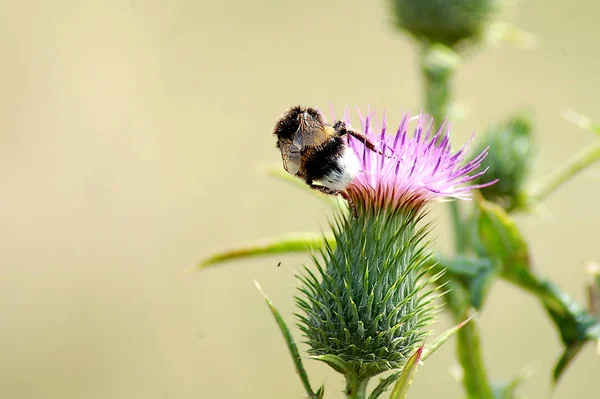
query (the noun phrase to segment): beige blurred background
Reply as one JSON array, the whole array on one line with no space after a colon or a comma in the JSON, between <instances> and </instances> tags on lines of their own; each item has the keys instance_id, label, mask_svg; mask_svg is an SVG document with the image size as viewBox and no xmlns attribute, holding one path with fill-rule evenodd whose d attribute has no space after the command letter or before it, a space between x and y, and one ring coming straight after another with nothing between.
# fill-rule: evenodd
<instances>
[{"instance_id":1,"label":"beige blurred background","mask_svg":"<svg viewBox=\"0 0 600 399\"><path fill-rule=\"evenodd\" d=\"M260 174L261 167L281 164L270 129L284 108L299 102L339 110L346 105L384 109L396 123L402 111L419 112L421 102L414 47L409 39L395 32L386 14L386 1L176 1L136 0L59 2L5 1L0 19L0 318L0 398L299 398L305 396L281 337L251 279L257 278L292 324L295 268L308 259L302 256L280 257L235 263L200 273L189 273L187 269L212 251L236 243L289 231L313 231L326 224L327 206L310 196ZM456 79L456 100L470 108L468 119L452 123L456 143L523 106L535 106L540 150L537 177L545 174L595 138L564 121L560 113L569 106L600 121L599 5L593 0L523 0L505 18L536 34L541 45L533 52L503 46L474 53ZM579 301L583 301L584 263L600 259L598 242L600 165L578 176L548 200L545 217L519 216L519 223L530 239L538 269L553 278ZM494 378L506 378L527 367L535 372L523 391L531 398L548 397L551 366L561 353L557 336L534 299L499 282L482 317L486 361ZM449 343L418 372L410 398L461 397L460 386L452 379L453 345ZM590 398L600 396L600 360L590 345L584 350L555 392L555 398ZM328 397L342 398L343 383L327 366L306 362L314 386L326 381ZM440 248L451 247L445 218L434 231ZM444 318L437 328L448 326Z\"/></svg>"}]
</instances>

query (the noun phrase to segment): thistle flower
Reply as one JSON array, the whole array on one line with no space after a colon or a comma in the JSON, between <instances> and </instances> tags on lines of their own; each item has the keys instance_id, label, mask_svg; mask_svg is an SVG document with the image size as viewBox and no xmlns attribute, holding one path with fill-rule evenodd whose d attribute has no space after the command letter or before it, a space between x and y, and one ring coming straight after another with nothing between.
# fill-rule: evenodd
<instances>
[{"instance_id":1,"label":"thistle flower","mask_svg":"<svg viewBox=\"0 0 600 399\"><path fill-rule=\"evenodd\" d=\"M422 342L425 334L424 329L433 319L435 312L434 301L438 294L438 287L430 285L439 277L430 273L429 248L427 238L429 226L422 223L426 202L451 198L468 198L471 190L491 183L461 187L486 171L473 174L487 154L487 149L464 165L466 147L453 154L450 149L449 134L442 129L436 134L431 133L432 120L424 115L419 115L413 137L408 136L409 116L404 117L395 135L386 135L385 116L380 131L374 130L369 114L362 121L363 133L375 143L380 142L380 153L368 150L357 139L350 139L349 145L360 160L362 168L346 190L356 208L356 216L339 214L331 225L337 246L328 246L313 258L318 273L313 273L308 267L300 277L301 283L297 304L304 311L298 317L312 354L346 376L349 396L357 389L364 389L369 378L384 371L403 367L410 356ZM347 113L344 122L350 122Z\"/></svg>"},{"instance_id":2,"label":"thistle flower","mask_svg":"<svg viewBox=\"0 0 600 399\"><path fill-rule=\"evenodd\" d=\"M437 133L432 134L433 120L428 116L422 114L414 119L406 115L394 135L387 135L385 115L384 113L381 130L377 131L372 127L372 117L361 118L364 132L374 142L380 141L381 154L371 152L358 140L352 137L348 140L350 146L362 161L362 169L348 188L349 196L358 202L376 200L379 207L391 204L402 205L402 201L412 201L417 208L431 200L470 199L472 189L488 187L497 181L462 186L476 179L481 179L487 169L477 172L488 153L488 148L483 148L475 158L463 165L471 139L459 151L452 153L450 145L450 131L442 125ZM409 123L416 118L416 126L412 138L408 133ZM345 121L348 125L350 121L346 111Z\"/></svg>"}]
</instances>

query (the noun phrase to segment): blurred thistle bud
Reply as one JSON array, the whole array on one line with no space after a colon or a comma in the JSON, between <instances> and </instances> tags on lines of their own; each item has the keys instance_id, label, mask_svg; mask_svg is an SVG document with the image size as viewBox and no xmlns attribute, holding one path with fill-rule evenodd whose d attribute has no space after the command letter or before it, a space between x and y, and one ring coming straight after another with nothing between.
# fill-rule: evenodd
<instances>
[{"instance_id":1,"label":"blurred thistle bud","mask_svg":"<svg viewBox=\"0 0 600 399\"><path fill-rule=\"evenodd\" d=\"M501 206L506 210L525 209L528 205L528 200L525 191L525 186L533 165L534 152L533 122L527 114L523 113L515 116L503 123L489 129L479 142L478 148L481 150L489 147L490 156L483 162L483 166L489 168L485 176L489 178L498 179L498 183L492 186L481 188L481 192L484 198Z\"/></svg>"},{"instance_id":2,"label":"blurred thistle bud","mask_svg":"<svg viewBox=\"0 0 600 399\"><path fill-rule=\"evenodd\" d=\"M433 121L424 115L414 118L404 117L395 135L386 135L385 115L380 130L374 130L369 116L362 120L362 129L369 140L377 145L380 151L370 151L361 140L349 136L347 144L360 163L360 171L345 191L355 208L355 214L339 215L331 225L337 244L325 247L320 258L314 257L317 274L307 268L302 276L298 304L303 314L299 316L299 325L306 337L312 355L346 376L348 383L348 392L371 377L387 370L402 368L424 339L424 328L432 322L439 287L430 285L440 276L430 272L430 244L427 238L430 225L422 223L426 205L430 201L469 197L472 190L480 185L461 187L481 174L475 172L487 154L487 149L465 166L460 166L466 155L465 148L455 153L451 151L448 132L431 132ZM416 119L417 125L412 136L407 133L409 124ZM344 122L351 124L347 115Z\"/></svg>"},{"instance_id":3,"label":"blurred thistle bud","mask_svg":"<svg viewBox=\"0 0 600 399\"><path fill-rule=\"evenodd\" d=\"M405 30L418 39L433 43L440 43L451 47L466 39L478 39L482 34L490 18L499 7L500 0L392 0L392 7L397 26L401 29Z\"/></svg>"}]
</instances>

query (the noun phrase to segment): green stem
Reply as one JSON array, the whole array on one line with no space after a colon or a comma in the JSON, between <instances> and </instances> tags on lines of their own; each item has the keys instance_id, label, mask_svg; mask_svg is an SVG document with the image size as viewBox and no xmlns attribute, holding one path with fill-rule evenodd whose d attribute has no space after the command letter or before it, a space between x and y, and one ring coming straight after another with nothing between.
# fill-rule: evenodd
<instances>
[{"instance_id":1,"label":"green stem","mask_svg":"<svg viewBox=\"0 0 600 399\"><path fill-rule=\"evenodd\" d=\"M463 380L463 385L469 398L486 399L494 399L493 392L489 384L486 369L483 363L481 349L480 335L478 326L476 321L473 320L464 326L457 335L457 350L459 361L463 368L464 373ZM469 317L468 311L455 317L455 321L464 320Z\"/></svg>"},{"instance_id":2,"label":"green stem","mask_svg":"<svg viewBox=\"0 0 600 399\"><path fill-rule=\"evenodd\" d=\"M532 196L537 200L542 201L572 177L593 163L600 159L600 140L594 144L586 148L575 155L539 188Z\"/></svg>"},{"instance_id":3,"label":"green stem","mask_svg":"<svg viewBox=\"0 0 600 399\"><path fill-rule=\"evenodd\" d=\"M460 209L458 201L450 201L449 204L451 218L454 232L455 242L455 247L457 254L464 253L467 249L466 237L465 232L464 226L462 220Z\"/></svg>"},{"instance_id":4,"label":"green stem","mask_svg":"<svg viewBox=\"0 0 600 399\"><path fill-rule=\"evenodd\" d=\"M423 44L421 55L420 64L423 78L425 97L424 99L426 112L432 116L434 120L434 127L435 131L439 130L448 113L448 109L451 95L451 82L457 62L448 62L442 51L434 46L427 44ZM458 253L464 252L466 249L465 236L460 211L459 205L455 200L449 203L454 232L456 249Z\"/></svg>"},{"instance_id":5,"label":"green stem","mask_svg":"<svg viewBox=\"0 0 600 399\"><path fill-rule=\"evenodd\" d=\"M434 118L435 130L439 129L447 114L451 93L451 81L457 62L444 62L449 59L437 53L438 49L433 46L424 44L421 55L421 68L424 83L426 111ZM486 370L482 357L479 330L476 322L473 320L457 332L457 352L459 360L464 372L463 386L469 398L486 399L493 399L493 393L487 377ZM470 302L467 290L457 282L451 280L448 285L449 291L446 297L448 308L457 322L462 322L470 316ZM454 201L449 203L455 239L456 252L460 254L466 251L465 231L458 203Z\"/></svg>"},{"instance_id":6,"label":"green stem","mask_svg":"<svg viewBox=\"0 0 600 399\"><path fill-rule=\"evenodd\" d=\"M347 376L347 380L346 393L348 399L367 399L367 387L369 379L362 379L355 377Z\"/></svg>"},{"instance_id":7,"label":"green stem","mask_svg":"<svg viewBox=\"0 0 600 399\"><path fill-rule=\"evenodd\" d=\"M426 112L434 118L435 130L439 129L447 115L451 91L450 82L453 75L453 67L442 62L437 62L436 49L428 45L424 45L421 55L421 69L423 77L425 96L424 100Z\"/></svg>"},{"instance_id":8,"label":"green stem","mask_svg":"<svg viewBox=\"0 0 600 399\"><path fill-rule=\"evenodd\" d=\"M463 370L463 385L468 398L475 399L494 399L493 392L489 383L486 369L481 351L481 342L479 330L476 320L472 320L457 332L457 356ZM447 286L449 291L446 297L448 308L452 314L453 318L456 323L461 323L470 317L470 297L468 291L457 282L450 280Z\"/></svg>"}]
</instances>

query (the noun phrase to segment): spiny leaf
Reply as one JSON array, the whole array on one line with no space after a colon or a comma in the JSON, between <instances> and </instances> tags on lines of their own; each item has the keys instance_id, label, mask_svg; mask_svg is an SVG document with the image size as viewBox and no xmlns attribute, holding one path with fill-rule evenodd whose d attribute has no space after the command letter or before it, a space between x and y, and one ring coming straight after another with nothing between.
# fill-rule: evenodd
<instances>
[{"instance_id":1,"label":"spiny leaf","mask_svg":"<svg viewBox=\"0 0 600 399\"><path fill-rule=\"evenodd\" d=\"M480 310L487 296L488 291L497 276L499 265L494 265L491 260L468 255L459 255L452 258L446 256L438 255L434 259L438 262L434 266L437 270L442 269L449 273L454 280L459 282L466 288L468 288L471 298L471 304L475 309Z\"/></svg>"},{"instance_id":2,"label":"spiny leaf","mask_svg":"<svg viewBox=\"0 0 600 399\"><path fill-rule=\"evenodd\" d=\"M474 277L478 275L482 272L493 268L492 262L488 259L473 257L474 256L458 255L452 258L438 254L435 259L439 265L447 269L451 273L459 276Z\"/></svg>"},{"instance_id":3,"label":"spiny leaf","mask_svg":"<svg viewBox=\"0 0 600 399\"><path fill-rule=\"evenodd\" d=\"M315 394L315 399L323 399L324 395L325 389L324 385L322 385Z\"/></svg>"},{"instance_id":4,"label":"spiny leaf","mask_svg":"<svg viewBox=\"0 0 600 399\"><path fill-rule=\"evenodd\" d=\"M470 317L459 324L449 329L442 334L438 337L429 345L424 348L423 353L421 359L422 362L426 360L430 356L437 351L437 349L460 330L464 326L472 320L477 314L470 315Z\"/></svg>"},{"instance_id":5,"label":"spiny leaf","mask_svg":"<svg viewBox=\"0 0 600 399\"><path fill-rule=\"evenodd\" d=\"M392 384L398 379L401 373L402 372L396 372L385 378L380 380L380 382L377 386L371 393L369 397L369 399L376 399Z\"/></svg>"},{"instance_id":6,"label":"spiny leaf","mask_svg":"<svg viewBox=\"0 0 600 399\"><path fill-rule=\"evenodd\" d=\"M409 388L411 384L417 369L421 356L423 352L423 346L421 346L411 357L406 364L391 393L389 399L404 399Z\"/></svg>"},{"instance_id":7,"label":"spiny leaf","mask_svg":"<svg viewBox=\"0 0 600 399\"><path fill-rule=\"evenodd\" d=\"M567 346L565 350L555 366L553 372L553 384L556 385L563 374L567 367L579 352L582 348L584 343L579 341L577 341L568 346Z\"/></svg>"},{"instance_id":8,"label":"spiny leaf","mask_svg":"<svg viewBox=\"0 0 600 399\"><path fill-rule=\"evenodd\" d=\"M493 269L488 269L483 271L472 279L469 286L469 290L471 295L471 303L473 307L477 310L481 310L484 302L487 296L487 294L493 283L496 279L497 275L496 271Z\"/></svg>"},{"instance_id":9,"label":"spiny leaf","mask_svg":"<svg viewBox=\"0 0 600 399\"><path fill-rule=\"evenodd\" d=\"M330 366L335 370L340 373L346 376L351 376L356 379L356 374L349 363L337 356L333 355L318 355L316 356L311 356L312 359L318 360L324 362Z\"/></svg>"},{"instance_id":10,"label":"spiny leaf","mask_svg":"<svg viewBox=\"0 0 600 399\"><path fill-rule=\"evenodd\" d=\"M263 291L256 279L254 282L257 288L263 296L271 312L275 319L286 342L289 352L292 358L298 374L307 393L309 398L316 398L315 394L312 389L306 372L303 366L302 360L299 354L297 347L288 327L277 309ZM321 388L318 392L322 392Z\"/></svg>"},{"instance_id":11,"label":"spiny leaf","mask_svg":"<svg viewBox=\"0 0 600 399\"><path fill-rule=\"evenodd\" d=\"M565 347L565 351L555 366L553 374L553 383L556 385L563 374L572 361L589 340L600 340L600 323L596 320L575 302L570 298L558 290L556 286L547 282L546 286L551 288L552 297L549 297L552 301L545 300L546 309L560 333L561 339Z\"/></svg>"},{"instance_id":12,"label":"spiny leaf","mask_svg":"<svg viewBox=\"0 0 600 399\"><path fill-rule=\"evenodd\" d=\"M484 247L489 257L496 258L502 261L502 265L505 272L511 273L516 271L511 269L527 268L528 269L530 265L529 249L527 243L515 223L509 216L503 208L480 197L477 202L478 206L478 231L480 240Z\"/></svg>"},{"instance_id":13,"label":"spiny leaf","mask_svg":"<svg viewBox=\"0 0 600 399\"><path fill-rule=\"evenodd\" d=\"M312 249L324 248L327 242L331 247L335 248L336 243L331 233L297 233L263 239L263 240L236 247L216 253L205 259L198 264L197 269L201 270L214 265L233 260L245 259L250 257L274 255L278 254L305 253Z\"/></svg>"}]
</instances>

